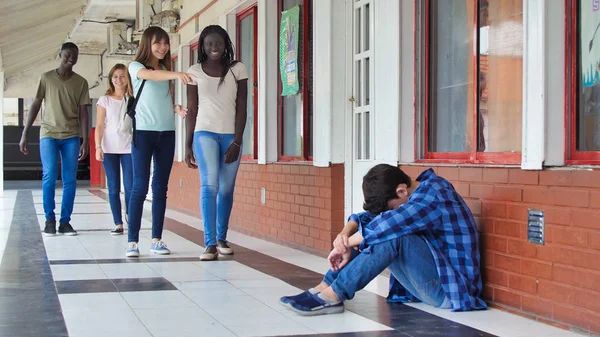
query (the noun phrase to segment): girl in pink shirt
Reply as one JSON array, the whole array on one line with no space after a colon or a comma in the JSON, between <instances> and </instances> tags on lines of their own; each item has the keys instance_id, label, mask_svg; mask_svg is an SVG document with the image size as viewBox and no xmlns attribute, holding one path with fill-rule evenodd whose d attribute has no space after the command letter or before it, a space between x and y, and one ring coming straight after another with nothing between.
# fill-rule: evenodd
<instances>
[{"instance_id":1,"label":"girl in pink shirt","mask_svg":"<svg viewBox=\"0 0 600 337\"><path fill-rule=\"evenodd\" d=\"M120 235L124 232L120 196L121 178L120 174L121 168L123 173L123 183L125 191L125 204L128 205L132 187L133 177L131 150L132 135L131 130L123 131L119 124L122 116L122 110L126 105L126 98L132 96L131 83L126 65L116 64L109 73L109 88L104 96L100 97L97 103L97 115L95 136L96 146L96 160L102 162L106 172L109 195L109 201L115 224L115 228L111 231L111 235ZM125 217L127 221L127 209Z\"/></svg>"}]
</instances>

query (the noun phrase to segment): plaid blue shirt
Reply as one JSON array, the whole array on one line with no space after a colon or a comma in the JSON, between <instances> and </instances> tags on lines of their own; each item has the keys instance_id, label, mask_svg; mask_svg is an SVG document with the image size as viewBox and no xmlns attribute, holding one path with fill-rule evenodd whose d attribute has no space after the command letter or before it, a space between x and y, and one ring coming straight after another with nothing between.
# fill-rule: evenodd
<instances>
[{"instance_id":1,"label":"plaid blue shirt","mask_svg":"<svg viewBox=\"0 0 600 337\"><path fill-rule=\"evenodd\" d=\"M370 246L407 235L415 234L424 237L433 255L443 288L451 304L452 311L465 311L488 308L481 298L482 290L482 280L480 272L480 256L478 244L478 231L470 210L449 181L436 175L432 169L427 169L416 179L421 183L410 195L408 202L395 209L374 216L366 212L352 215L349 219L357 222L364 239L359 248L364 253L370 253ZM395 278L391 275L389 301L405 302L411 301L419 300L403 288Z\"/></svg>"}]
</instances>

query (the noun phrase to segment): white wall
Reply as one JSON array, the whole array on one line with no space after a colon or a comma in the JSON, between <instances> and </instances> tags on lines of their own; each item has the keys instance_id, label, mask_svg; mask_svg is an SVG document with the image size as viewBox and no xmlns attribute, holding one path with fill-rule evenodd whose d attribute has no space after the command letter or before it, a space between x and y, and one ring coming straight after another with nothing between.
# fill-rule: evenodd
<instances>
[{"instance_id":1,"label":"white wall","mask_svg":"<svg viewBox=\"0 0 600 337\"><path fill-rule=\"evenodd\" d=\"M19 112L18 99L14 98L5 98L0 102L3 106L3 116L4 120L2 125L18 125L18 114Z\"/></svg>"},{"instance_id":2,"label":"white wall","mask_svg":"<svg viewBox=\"0 0 600 337\"><path fill-rule=\"evenodd\" d=\"M59 59L55 61L49 62L36 67L24 73L8 78L6 82L4 96L6 98L29 98L34 97L37 89L39 78L41 74L50 70L55 69L59 66ZM97 98L103 95L107 89L108 81L104 78L99 78L101 67L100 56L92 55L80 55L77 63L74 68L75 71L86 79L90 88L97 86L89 91L92 98ZM102 64L103 65L102 76L107 77L110 70L115 64L120 63L128 64L131 60L123 60L104 56Z\"/></svg>"}]
</instances>

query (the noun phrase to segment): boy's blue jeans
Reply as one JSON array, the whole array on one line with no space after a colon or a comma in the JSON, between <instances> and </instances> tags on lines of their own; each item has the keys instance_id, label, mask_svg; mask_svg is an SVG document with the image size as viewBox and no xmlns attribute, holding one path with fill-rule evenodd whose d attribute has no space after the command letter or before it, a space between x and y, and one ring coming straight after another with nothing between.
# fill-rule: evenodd
<instances>
[{"instance_id":1,"label":"boy's blue jeans","mask_svg":"<svg viewBox=\"0 0 600 337\"><path fill-rule=\"evenodd\" d=\"M63 190L61 210L59 224L70 223L76 191L76 183L80 145L80 137L73 137L65 139L56 139L47 137L40 139L40 155L43 168L42 186L43 196L43 204L46 220L55 220L55 194L56 182L58 175L58 159L60 154L61 164L61 177L63 185Z\"/></svg>"},{"instance_id":2,"label":"boy's blue jeans","mask_svg":"<svg viewBox=\"0 0 600 337\"><path fill-rule=\"evenodd\" d=\"M424 239L417 235L408 235L372 246L372 252L368 254L352 250L352 260L339 271L328 271L322 281L331 286L338 299L345 301L353 298L356 292L362 289L385 269L389 268L391 272L404 288L423 302L436 307L449 308L450 306L443 289L433 256Z\"/></svg>"}]
</instances>

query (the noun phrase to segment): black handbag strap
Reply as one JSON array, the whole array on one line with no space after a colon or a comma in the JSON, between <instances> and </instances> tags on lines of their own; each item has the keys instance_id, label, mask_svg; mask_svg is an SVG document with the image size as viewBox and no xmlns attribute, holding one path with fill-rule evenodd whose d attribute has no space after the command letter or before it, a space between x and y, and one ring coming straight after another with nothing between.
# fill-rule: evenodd
<instances>
[{"instance_id":1,"label":"black handbag strap","mask_svg":"<svg viewBox=\"0 0 600 337\"><path fill-rule=\"evenodd\" d=\"M146 83L146 79L145 78L142 82L137 94L132 104L132 107L131 109L134 113L138 102L141 96L141 94ZM136 120L135 115L133 116L129 116L132 118L133 134L132 133L134 147L137 147L136 126ZM153 70L155 69L151 67L144 65L146 69Z\"/></svg>"}]
</instances>

